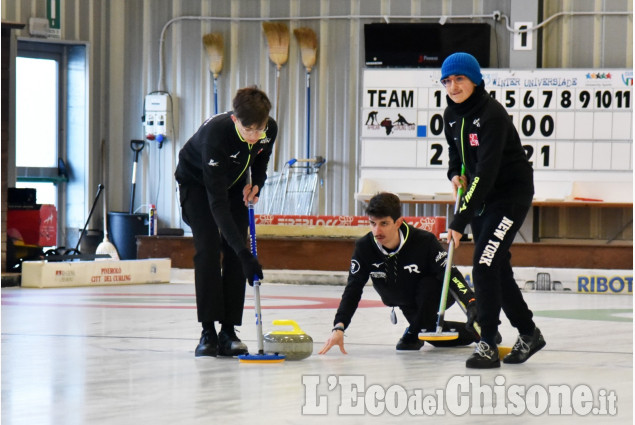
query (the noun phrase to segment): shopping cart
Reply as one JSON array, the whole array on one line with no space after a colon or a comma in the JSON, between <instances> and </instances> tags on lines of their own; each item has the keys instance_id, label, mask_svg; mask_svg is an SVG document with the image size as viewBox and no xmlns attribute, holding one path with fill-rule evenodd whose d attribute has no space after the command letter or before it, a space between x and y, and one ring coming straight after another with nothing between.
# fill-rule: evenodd
<instances>
[{"instance_id":1,"label":"shopping cart","mask_svg":"<svg viewBox=\"0 0 635 425\"><path fill-rule=\"evenodd\" d=\"M282 170L268 178L263 189L261 197L255 207L255 213L261 214L311 215L319 177L319 169L327 160L319 156L311 159L291 159L285 163Z\"/></svg>"}]
</instances>

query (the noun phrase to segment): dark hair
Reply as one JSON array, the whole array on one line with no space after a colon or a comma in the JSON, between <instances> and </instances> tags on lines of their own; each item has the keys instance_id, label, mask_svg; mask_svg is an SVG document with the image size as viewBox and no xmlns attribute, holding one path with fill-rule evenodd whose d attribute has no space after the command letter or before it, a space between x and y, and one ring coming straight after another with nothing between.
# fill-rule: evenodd
<instances>
[{"instance_id":1,"label":"dark hair","mask_svg":"<svg viewBox=\"0 0 635 425\"><path fill-rule=\"evenodd\" d=\"M401 205L398 196L392 193L386 192L380 192L371 198L366 209L366 215L377 218L390 216L395 221L401 217Z\"/></svg>"},{"instance_id":2,"label":"dark hair","mask_svg":"<svg viewBox=\"0 0 635 425\"><path fill-rule=\"evenodd\" d=\"M268 121L271 104L266 94L255 86L250 86L238 90L233 100L233 113L243 126L248 127L252 125L265 125Z\"/></svg>"}]
</instances>

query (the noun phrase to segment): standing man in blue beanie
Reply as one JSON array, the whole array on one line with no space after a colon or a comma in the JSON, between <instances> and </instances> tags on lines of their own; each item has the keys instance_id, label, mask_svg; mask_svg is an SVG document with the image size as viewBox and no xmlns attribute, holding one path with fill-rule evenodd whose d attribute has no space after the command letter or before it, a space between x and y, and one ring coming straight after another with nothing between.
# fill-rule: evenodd
<instances>
[{"instance_id":1,"label":"standing man in blue beanie","mask_svg":"<svg viewBox=\"0 0 635 425\"><path fill-rule=\"evenodd\" d=\"M504 107L486 92L479 64L471 54L455 53L446 58L442 66L441 82L446 89L448 105L444 113L444 130L448 145L449 159L448 177L451 181L455 197L460 186L465 194L453 219L449 225L448 241L453 240L457 249L467 224L471 224L474 240L473 277L478 313L477 321L481 326L481 341L466 362L468 368L492 368L501 367L496 341L501 309L519 332L518 339L512 350L502 361L507 364L523 363L545 345L545 340L533 321L533 317L513 276L510 247L530 208L534 192L533 169L526 156L517 131ZM462 176L462 166L466 172Z\"/></svg>"}]
</instances>

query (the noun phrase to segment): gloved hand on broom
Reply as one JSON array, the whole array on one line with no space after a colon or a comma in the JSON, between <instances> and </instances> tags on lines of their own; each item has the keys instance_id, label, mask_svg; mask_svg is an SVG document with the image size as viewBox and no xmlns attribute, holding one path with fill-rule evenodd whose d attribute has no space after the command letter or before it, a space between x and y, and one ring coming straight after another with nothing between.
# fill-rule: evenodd
<instances>
[{"instance_id":1,"label":"gloved hand on broom","mask_svg":"<svg viewBox=\"0 0 635 425\"><path fill-rule=\"evenodd\" d=\"M260 279L263 279L263 273L261 264L258 261L250 252L248 249L244 249L237 254L241 262L242 268L245 275L251 287L254 283L254 276L256 276Z\"/></svg>"}]
</instances>

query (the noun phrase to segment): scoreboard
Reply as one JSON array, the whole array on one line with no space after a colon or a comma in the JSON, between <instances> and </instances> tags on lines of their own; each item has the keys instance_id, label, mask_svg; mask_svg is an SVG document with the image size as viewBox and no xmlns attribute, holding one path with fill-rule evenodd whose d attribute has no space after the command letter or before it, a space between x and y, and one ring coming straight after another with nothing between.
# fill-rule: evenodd
<instances>
[{"instance_id":1,"label":"scoreboard","mask_svg":"<svg viewBox=\"0 0 635 425\"><path fill-rule=\"evenodd\" d=\"M591 180L590 173L609 173L611 180L632 180L633 135L633 69L550 69L528 70L482 69L486 91L506 108L517 129L526 152L536 172L537 180L543 172L560 175L562 180L573 179L572 174L584 175ZM409 170L439 170L438 176L444 177L448 159L446 142L443 130L443 112L447 104L445 90L439 81L441 70L401 69L364 70L362 111L361 116L362 170L391 169L406 176Z\"/></svg>"}]
</instances>

